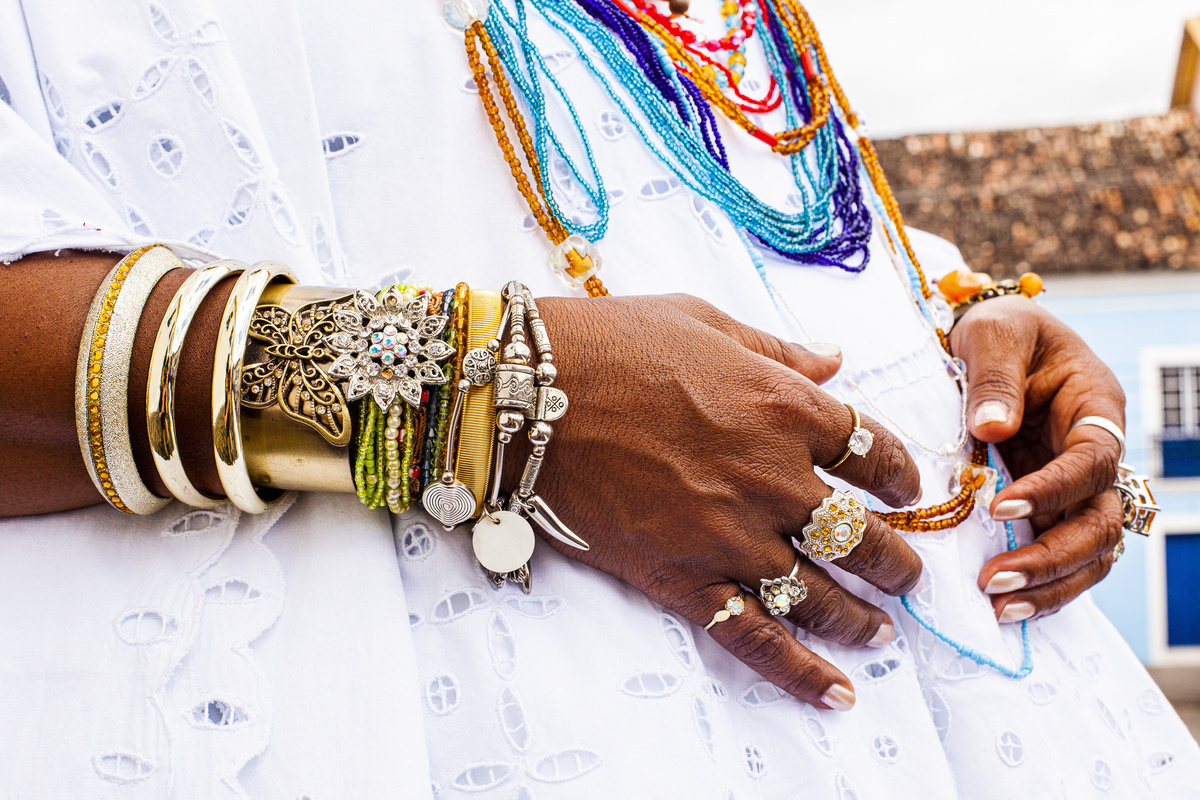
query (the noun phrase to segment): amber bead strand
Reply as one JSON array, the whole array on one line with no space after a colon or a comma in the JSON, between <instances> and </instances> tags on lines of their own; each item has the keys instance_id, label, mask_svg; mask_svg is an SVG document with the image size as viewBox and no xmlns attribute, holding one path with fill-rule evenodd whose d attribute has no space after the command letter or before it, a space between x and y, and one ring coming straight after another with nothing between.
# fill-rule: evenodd
<instances>
[{"instance_id":1,"label":"amber bead strand","mask_svg":"<svg viewBox=\"0 0 1200 800\"><path fill-rule=\"evenodd\" d=\"M487 73L478 52L480 43L485 51L492 75L508 116L517 134L539 192L545 192L541 169L533 142L506 77L498 54L483 23L478 20L465 30L466 53L479 94L498 142L521 194L539 225L552 243L558 246L568 235L562 224L543 207L543 199L533 188L508 134L502 116L488 85ZM584 285L590 296L606 296L610 294L598 277L592 276Z\"/></svg>"},{"instance_id":2,"label":"amber bead strand","mask_svg":"<svg viewBox=\"0 0 1200 800\"><path fill-rule=\"evenodd\" d=\"M907 532L933 532L955 527L967 518L975 507L975 496L983 481L983 474L978 474L972 480L965 482L956 496L945 502L931 507L909 511L881 512L876 515L895 530ZM971 463L977 467L984 467L987 463L987 443L975 440L972 452Z\"/></svg>"}]
</instances>

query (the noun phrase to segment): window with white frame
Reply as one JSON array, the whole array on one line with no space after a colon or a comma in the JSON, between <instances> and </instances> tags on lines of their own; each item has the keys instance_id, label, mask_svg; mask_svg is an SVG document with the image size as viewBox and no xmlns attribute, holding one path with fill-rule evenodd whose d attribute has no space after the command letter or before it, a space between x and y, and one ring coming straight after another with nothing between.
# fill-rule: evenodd
<instances>
[{"instance_id":1,"label":"window with white frame","mask_svg":"<svg viewBox=\"0 0 1200 800\"><path fill-rule=\"evenodd\" d=\"M1165 366L1160 367L1161 405L1162 415L1160 446L1162 477L1200 477L1200 366L1193 365Z\"/></svg>"}]
</instances>

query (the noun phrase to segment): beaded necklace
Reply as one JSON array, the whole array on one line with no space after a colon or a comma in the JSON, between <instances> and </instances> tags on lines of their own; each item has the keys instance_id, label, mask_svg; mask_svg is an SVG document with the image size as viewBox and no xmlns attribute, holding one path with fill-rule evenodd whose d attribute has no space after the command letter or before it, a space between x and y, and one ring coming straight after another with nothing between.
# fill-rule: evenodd
<instances>
[{"instance_id":1,"label":"beaded necklace","mask_svg":"<svg viewBox=\"0 0 1200 800\"><path fill-rule=\"evenodd\" d=\"M692 95L686 85L690 78L677 73L661 37L647 37L638 25L631 30L620 22L629 15L606 0L578 0L574 2L530 0L532 7L573 46L580 60L598 81L654 154L690 189L725 210L734 220L770 248L797 262L833 266L855 273L865 267L870 230L868 212L862 201L852 152L832 126L823 126L812 139L815 151L792 154L794 172L811 180L797 182L802 194L815 200L797 213L783 212L762 202L728 171L728 161L711 153L716 130L705 124L703 115L688 110L686 119L680 118L690 105L662 92L639 60L647 42L665 68L675 95L686 99ZM501 2L493 3L485 28L498 50L536 50L524 25L525 0L515 0L516 14L511 16ZM617 78L619 92L593 57L593 52ZM703 76L696 75L696 88L705 83ZM512 36L517 45L498 43ZM635 105L640 115L630 110Z\"/></svg>"},{"instance_id":2,"label":"beaded necklace","mask_svg":"<svg viewBox=\"0 0 1200 800\"><path fill-rule=\"evenodd\" d=\"M766 113L777 109L783 99L774 75L769 77L769 86L761 99L749 98L739 88L746 66L746 43L753 37L757 24L757 6L753 0L724 0L720 11L725 17L727 34L719 39L703 39L675 22L675 15L665 15L647 0L633 0L638 10L652 18L679 40L688 51L703 62L716 82L729 91L740 109L748 113ZM716 57L723 51L729 53L724 64Z\"/></svg>"}]
</instances>

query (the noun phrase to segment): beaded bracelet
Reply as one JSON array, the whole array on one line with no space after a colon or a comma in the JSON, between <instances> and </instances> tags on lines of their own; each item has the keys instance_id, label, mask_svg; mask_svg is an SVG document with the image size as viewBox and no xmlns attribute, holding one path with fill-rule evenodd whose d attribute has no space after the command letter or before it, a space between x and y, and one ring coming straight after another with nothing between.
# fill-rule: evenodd
<instances>
[{"instance_id":1,"label":"beaded bracelet","mask_svg":"<svg viewBox=\"0 0 1200 800\"><path fill-rule=\"evenodd\" d=\"M566 527L533 490L552 434L552 423L565 414L568 404L566 394L552 385L557 377L550 342L531 292L515 280L506 286L502 295L505 305L499 328L509 327L509 341L499 359L501 344L498 337L488 342L485 349L473 349L464 356L464 377L477 386L494 386L495 460L483 515L473 528L472 546L479 561L498 590L507 581L518 583L527 594L531 591L532 579L529 562L536 538L527 517L552 536L578 549L589 550L587 543ZM517 488L509 498L505 510L500 497L504 447L523 426L526 418L530 419L528 438L533 446ZM538 355L537 367L532 367L533 353L526 341L526 321Z\"/></svg>"},{"instance_id":2,"label":"beaded bracelet","mask_svg":"<svg viewBox=\"0 0 1200 800\"><path fill-rule=\"evenodd\" d=\"M987 273L977 273L967 269L960 269L943 276L937 283L938 288L943 296L953 308L956 323L971 307L980 302L1002 296L1020 294L1030 298L1035 297L1043 291L1043 281L1038 274L1031 272L1023 273L1016 281L1009 279L994 282Z\"/></svg>"}]
</instances>

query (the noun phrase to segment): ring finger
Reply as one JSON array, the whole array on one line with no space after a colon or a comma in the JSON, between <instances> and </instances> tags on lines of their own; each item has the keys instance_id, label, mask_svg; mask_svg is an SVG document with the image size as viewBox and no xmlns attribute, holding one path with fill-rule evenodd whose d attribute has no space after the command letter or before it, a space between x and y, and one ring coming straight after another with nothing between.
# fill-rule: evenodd
<instances>
[{"instance_id":1,"label":"ring finger","mask_svg":"<svg viewBox=\"0 0 1200 800\"><path fill-rule=\"evenodd\" d=\"M793 575L804 586L804 598L794 602L782 599L783 606L776 605L773 611L782 611L782 616L820 638L849 646L882 647L894 639L894 626L886 612L847 591L822 569L780 539L780 548L772 547L770 557L757 556L756 563L742 563L737 566L734 577L761 597L762 581Z\"/></svg>"}]
</instances>

